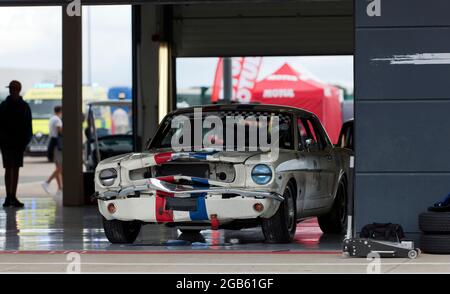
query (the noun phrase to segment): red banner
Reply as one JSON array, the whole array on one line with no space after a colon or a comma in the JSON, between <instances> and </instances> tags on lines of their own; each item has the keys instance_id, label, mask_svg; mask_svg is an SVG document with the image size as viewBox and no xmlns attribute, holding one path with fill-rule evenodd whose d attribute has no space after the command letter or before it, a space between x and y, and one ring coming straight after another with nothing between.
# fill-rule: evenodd
<instances>
[{"instance_id":1,"label":"red banner","mask_svg":"<svg viewBox=\"0 0 450 294\"><path fill-rule=\"evenodd\" d=\"M262 57L236 57L232 59L232 101L245 102L252 102L252 97L253 89L255 85L259 72L262 61ZM223 58L219 58L216 70L214 81L212 88L211 102L215 103L223 99Z\"/></svg>"},{"instance_id":2,"label":"red banner","mask_svg":"<svg viewBox=\"0 0 450 294\"><path fill-rule=\"evenodd\" d=\"M219 97L221 94L223 86L223 58L219 58L218 61L215 74L213 85L212 87L211 100L212 103L216 103L219 99Z\"/></svg>"}]
</instances>

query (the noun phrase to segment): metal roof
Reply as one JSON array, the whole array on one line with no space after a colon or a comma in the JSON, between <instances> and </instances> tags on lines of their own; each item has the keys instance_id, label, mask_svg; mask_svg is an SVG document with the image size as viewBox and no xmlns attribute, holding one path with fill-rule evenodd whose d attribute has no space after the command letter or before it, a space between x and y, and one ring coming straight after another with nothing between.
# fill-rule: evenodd
<instances>
[{"instance_id":1,"label":"metal roof","mask_svg":"<svg viewBox=\"0 0 450 294\"><path fill-rule=\"evenodd\" d=\"M127 0L81 0L82 5L108 5L131 4L198 4L231 3L262 3L273 2L273 0ZM0 6L58 6L67 4L73 1L71 0L0 0ZM288 2L304 2L309 0L291 0ZM341 0L331 0L334 1L343 1ZM318 1L324 1L322 0L315 0ZM350 0L343 0L346 1L352 1Z\"/></svg>"}]
</instances>

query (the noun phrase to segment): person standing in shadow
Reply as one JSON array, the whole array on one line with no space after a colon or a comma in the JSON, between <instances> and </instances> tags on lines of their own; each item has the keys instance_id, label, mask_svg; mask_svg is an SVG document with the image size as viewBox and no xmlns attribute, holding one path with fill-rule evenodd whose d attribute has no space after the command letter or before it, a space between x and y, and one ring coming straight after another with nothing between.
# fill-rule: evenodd
<instances>
[{"instance_id":1,"label":"person standing in shadow","mask_svg":"<svg viewBox=\"0 0 450 294\"><path fill-rule=\"evenodd\" d=\"M3 207L16 207L20 208L24 206L17 198L16 194L19 176L19 170L23 165L24 152L32 137L32 114L29 106L20 95L22 87L20 81L12 80L8 86L10 95L0 104L0 145L5 173L6 198Z\"/></svg>"}]
</instances>

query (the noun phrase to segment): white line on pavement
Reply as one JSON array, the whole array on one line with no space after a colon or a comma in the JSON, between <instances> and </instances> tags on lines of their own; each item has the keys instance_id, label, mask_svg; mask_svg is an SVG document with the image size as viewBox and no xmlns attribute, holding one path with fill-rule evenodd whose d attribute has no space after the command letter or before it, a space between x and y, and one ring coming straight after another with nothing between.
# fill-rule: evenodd
<instances>
[{"instance_id":1,"label":"white line on pavement","mask_svg":"<svg viewBox=\"0 0 450 294\"><path fill-rule=\"evenodd\" d=\"M258 265L265 266L366 266L370 264L370 262L364 263L112 263L90 262L82 262L81 265L95 265L118 266L260 266ZM450 266L450 263L442 262L409 262L397 263L389 262L387 263L381 262L381 265L402 265L437 266L446 265ZM67 265L67 262L48 262L50 263L38 262L35 263L31 262L23 263L17 262L0 262L0 265Z\"/></svg>"}]
</instances>

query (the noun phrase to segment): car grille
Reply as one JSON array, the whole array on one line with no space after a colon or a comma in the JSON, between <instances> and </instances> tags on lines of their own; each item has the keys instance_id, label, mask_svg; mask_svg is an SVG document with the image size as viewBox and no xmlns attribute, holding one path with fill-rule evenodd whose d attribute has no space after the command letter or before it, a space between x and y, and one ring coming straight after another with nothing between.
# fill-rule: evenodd
<instances>
[{"instance_id":1,"label":"car grille","mask_svg":"<svg viewBox=\"0 0 450 294\"><path fill-rule=\"evenodd\" d=\"M195 177L205 178L209 178L209 164L194 164L191 162L188 163L169 163L158 166L155 166L156 177L162 176L173 175L181 175Z\"/></svg>"}]
</instances>

